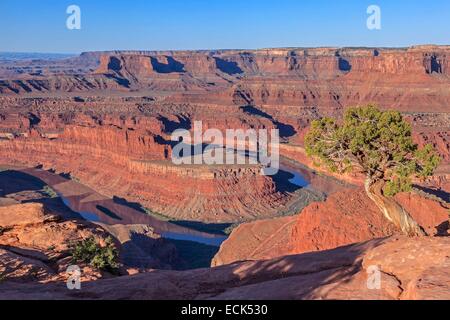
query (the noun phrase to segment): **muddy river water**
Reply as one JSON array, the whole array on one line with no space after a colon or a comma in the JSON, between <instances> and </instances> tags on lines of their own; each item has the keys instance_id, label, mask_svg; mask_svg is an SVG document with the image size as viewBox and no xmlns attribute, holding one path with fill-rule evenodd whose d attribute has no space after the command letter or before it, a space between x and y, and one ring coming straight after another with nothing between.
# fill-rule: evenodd
<instances>
[{"instance_id":1,"label":"muddy river water","mask_svg":"<svg viewBox=\"0 0 450 320\"><path fill-rule=\"evenodd\" d=\"M36 168L26 168L19 171L41 180L55 191L59 196L67 207L78 214L84 219L96 223L100 223L110 225L115 225L119 224L128 225L140 224L149 225L164 238L175 240L189 241L217 247L227 238L225 235L203 232L187 227L159 219L145 213L139 205L134 203L129 203L122 199L116 198L112 199L102 195L94 190L76 181L48 171ZM311 188L323 192L335 191L340 188L339 183L332 183L328 180L315 174L309 170L287 163L282 165L283 179L287 179L287 183L297 188Z\"/></svg>"}]
</instances>

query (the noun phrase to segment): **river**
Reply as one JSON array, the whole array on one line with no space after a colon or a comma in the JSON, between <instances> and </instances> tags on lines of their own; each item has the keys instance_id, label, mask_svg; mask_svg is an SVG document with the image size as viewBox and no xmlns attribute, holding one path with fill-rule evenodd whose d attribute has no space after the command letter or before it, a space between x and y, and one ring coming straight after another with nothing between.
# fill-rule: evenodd
<instances>
[{"instance_id":1,"label":"river","mask_svg":"<svg viewBox=\"0 0 450 320\"><path fill-rule=\"evenodd\" d=\"M156 218L147 214L137 205L133 203L128 203L122 199L114 199L104 196L92 189L76 181L65 178L60 175L47 171L34 168L19 170L41 180L55 191L61 199L65 205L78 214L84 219L91 222L109 225L115 225L119 224L128 225L142 224L151 226L154 230L164 238L168 239L190 241L211 246L219 246L227 237L223 235L209 233L199 231Z\"/></svg>"},{"instance_id":2,"label":"river","mask_svg":"<svg viewBox=\"0 0 450 320\"><path fill-rule=\"evenodd\" d=\"M102 195L94 190L76 181L48 171L36 168L20 169L20 171L39 179L52 188L59 196L67 207L80 215L84 219L96 223L111 225L121 224L125 225L142 224L150 226L164 238L175 240L189 241L206 245L219 247L227 237L222 234L216 234L200 231L156 218L148 214L136 203L130 203L123 199L116 198L112 199ZM330 182L329 178L321 177L315 174L311 171L288 163L283 163L280 169L284 174L282 179L288 179L288 182L297 189L304 188L309 188L329 191L338 188L338 184Z\"/></svg>"}]
</instances>

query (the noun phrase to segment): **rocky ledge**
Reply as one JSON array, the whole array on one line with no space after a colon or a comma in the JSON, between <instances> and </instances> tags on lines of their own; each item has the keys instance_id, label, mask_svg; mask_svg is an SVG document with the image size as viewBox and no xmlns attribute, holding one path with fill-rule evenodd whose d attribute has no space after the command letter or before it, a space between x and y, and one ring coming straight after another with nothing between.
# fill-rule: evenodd
<instances>
[{"instance_id":1,"label":"rocky ledge","mask_svg":"<svg viewBox=\"0 0 450 320\"><path fill-rule=\"evenodd\" d=\"M348 246L326 251L283 257L271 260L238 263L215 268L181 272L169 271L160 271L83 283L81 290L71 291L67 289L65 283L57 282L49 284L21 284L8 281L0 284L0 299L170 299L249 299L253 300L268 299L389 299L450 299L450 237L420 238L391 237Z\"/></svg>"}]
</instances>

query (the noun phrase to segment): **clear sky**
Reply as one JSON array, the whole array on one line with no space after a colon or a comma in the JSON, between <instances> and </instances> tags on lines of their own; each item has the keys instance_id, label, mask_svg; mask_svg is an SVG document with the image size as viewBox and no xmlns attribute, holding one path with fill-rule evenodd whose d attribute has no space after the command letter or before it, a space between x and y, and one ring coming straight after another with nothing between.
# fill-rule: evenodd
<instances>
[{"instance_id":1,"label":"clear sky","mask_svg":"<svg viewBox=\"0 0 450 320\"><path fill-rule=\"evenodd\" d=\"M417 0L226 0L53 0L0 0L0 51L29 52L78 53L84 51L122 49L134 49L139 50L253 48L282 47L332 46L407 46L415 44L450 44L450 0L421 1ZM67 7L74 4L81 8L81 30L70 30L66 29ZM381 30L369 30L366 26L368 5L377 4L381 9Z\"/></svg>"}]
</instances>

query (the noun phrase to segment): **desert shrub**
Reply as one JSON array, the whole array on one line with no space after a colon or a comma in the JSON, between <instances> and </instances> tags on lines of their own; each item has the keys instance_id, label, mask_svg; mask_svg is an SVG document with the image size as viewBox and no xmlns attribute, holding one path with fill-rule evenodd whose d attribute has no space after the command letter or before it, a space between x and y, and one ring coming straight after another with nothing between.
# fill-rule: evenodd
<instances>
[{"instance_id":1,"label":"desert shrub","mask_svg":"<svg viewBox=\"0 0 450 320\"><path fill-rule=\"evenodd\" d=\"M118 251L113 242L112 238L110 237L107 238L104 246L100 246L93 236L84 240L80 241L76 243L71 246L71 251L72 259L73 263L83 262L88 264L97 269L110 272L114 272L118 269L119 265L118 261Z\"/></svg>"},{"instance_id":2,"label":"desert shrub","mask_svg":"<svg viewBox=\"0 0 450 320\"><path fill-rule=\"evenodd\" d=\"M232 234L231 233L241 224L239 223L235 223L233 224L232 224L228 227L225 229L224 230L224 234L228 236Z\"/></svg>"},{"instance_id":3,"label":"desert shrub","mask_svg":"<svg viewBox=\"0 0 450 320\"><path fill-rule=\"evenodd\" d=\"M42 192L50 198L57 198L58 196L58 195L50 186L46 185L42 190Z\"/></svg>"},{"instance_id":4,"label":"desert shrub","mask_svg":"<svg viewBox=\"0 0 450 320\"><path fill-rule=\"evenodd\" d=\"M11 228L0 226L0 236L4 234L6 232L10 230Z\"/></svg>"},{"instance_id":5,"label":"desert shrub","mask_svg":"<svg viewBox=\"0 0 450 320\"><path fill-rule=\"evenodd\" d=\"M153 210L144 207L140 208L148 215L153 217L161 221L170 221L170 218L159 213L153 211Z\"/></svg>"}]
</instances>

